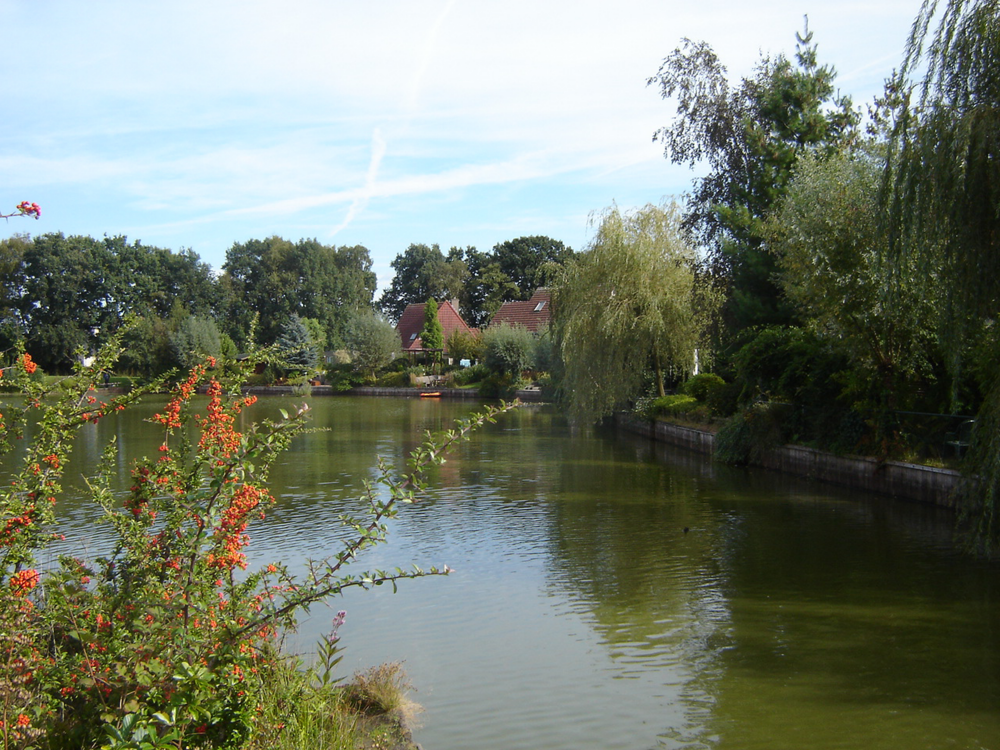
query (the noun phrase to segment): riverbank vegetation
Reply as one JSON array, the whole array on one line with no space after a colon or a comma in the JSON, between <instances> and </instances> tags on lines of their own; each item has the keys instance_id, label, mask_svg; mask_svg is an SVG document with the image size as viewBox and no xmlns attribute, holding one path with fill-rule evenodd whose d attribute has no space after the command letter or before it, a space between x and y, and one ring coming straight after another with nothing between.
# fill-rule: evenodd
<instances>
[{"instance_id":1,"label":"riverbank vegetation","mask_svg":"<svg viewBox=\"0 0 1000 750\"><path fill-rule=\"evenodd\" d=\"M655 134L674 163L708 164L708 175L697 180L679 220L687 239L701 250L694 276L722 295L721 315L692 338L665 377L667 387L680 390L697 365L723 378L711 397L665 396L658 350L628 338L644 328L645 302L627 307L629 321L574 364L581 348L569 324L578 314L576 305L557 306L557 329L564 332L562 353L570 376L562 384L577 413L593 419L615 408L634 408L648 416L696 413L730 419L718 434L723 458L746 464L766 445L789 440L830 450L960 465L969 478L963 487L965 518L977 549L995 551L1000 543L1000 444L996 439L1000 397L997 320L1000 313L998 127L1000 15L994 2L953 0L947 3L925 2L915 22L900 69L886 82L884 94L867 107L867 117L834 87L835 70L820 63L811 31L800 33L795 58L763 57L752 75L733 85L709 44L684 40L649 81L678 106L675 121ZM557 283L557 299L571 300L589 286L578 270L599 262L605 242L600 233ZM596 327L604 310L617 304L617 278L605 272L585 322ZM642 267L644 237L630 240L621 267ZM670 242L658 242L663 261L675 253ZM626 367L619 342L637 359ZM684 298L663 290L661 304ZM607 399L596 409L592 394L596 389ZM601 380L604 371L616 373L607 385Z\"/></svg>"}]
</instances>

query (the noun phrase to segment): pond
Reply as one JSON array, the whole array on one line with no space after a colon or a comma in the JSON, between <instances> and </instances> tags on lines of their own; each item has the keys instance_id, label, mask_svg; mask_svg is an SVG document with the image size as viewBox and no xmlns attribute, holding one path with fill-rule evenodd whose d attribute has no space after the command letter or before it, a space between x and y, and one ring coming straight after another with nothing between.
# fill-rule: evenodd
<instances>
[{"instance_id":1,"label":"pond","mask_svg":"<svg viewBox=\"0 0 1000 750\"><path fill-rule=\"evenodd\" d=\"M1000 565L970 559L954 549L950 513L757 471L732 469L637 437L598 432L573 433L553 407L525 407L484 428L433 473L429 498L403 510L390 527L390 543L369 553L359 564L370 567L450 565L453 575L403 582L395 595L388 587L351 593L313 611L287 645L307 656L337 609L346 609L344 673L385 661L402 660L424 708L414 738L428 750L529 747L533 750L683 748L1000 748ZM342 512L358 512L361 482L372 477L377 453L398 465L426 429L441 429L478 407L465 403L339 397L311 399L317 432L299 437L272 475L277 504L266 522L250 528L252 560L261 564L280 559L294 566L336 551ZM89 472L112 435L124 446L118 468L125 483L129 457L155 452L159 437L142 420L160 405L145 401L139 409L86 429L73 455L69 476ZM71 500L64 506L66 545L91 554L107 545L106 529L87 506ZM286 408L291 399L264 398L247 418Z\"/></svg>"}]
</instances>

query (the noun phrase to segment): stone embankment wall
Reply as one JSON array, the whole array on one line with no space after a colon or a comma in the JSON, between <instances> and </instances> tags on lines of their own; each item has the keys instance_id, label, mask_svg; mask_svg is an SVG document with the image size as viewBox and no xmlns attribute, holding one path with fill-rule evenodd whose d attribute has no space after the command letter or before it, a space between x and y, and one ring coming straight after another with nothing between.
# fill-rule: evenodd
<instances>
[{"instance_id":1,"label":"stone embankment wall","mask_svg":"<svg viewBox=\"0 0 1000 750\"><path fill-rule=\"evenodd\" d=\"M836 455L800 446L786 445L770 451L764 461L765 468L876 493L954 508L954 492L961 478L960 472L894 461L880 462L873 458ZM618 426L672 445L712 456L714 449L714 433L661 422L650 423L619 415Z\"/></svg>"},{"instance_id":2,"label":"stone embankment wall","mask_svg":"<svg viewBox=\"0 0 1000 750\"><path fill-rule=\"evenodd\" d=\"M391 397L417 397L429 393L440 394L441 398L469 400L481 400L477 389L416 387L408 388L359 387L344 391L336 391L330 386L311 386L310 396L357 395ZM260 395L273 395L286 396L295 394L295 388L288 386L254 386L244 388L245 392ZM525 402L541 402L543 398L539 390L522 390L517 392L517 398Z\"/></svg>"}]
</instances>

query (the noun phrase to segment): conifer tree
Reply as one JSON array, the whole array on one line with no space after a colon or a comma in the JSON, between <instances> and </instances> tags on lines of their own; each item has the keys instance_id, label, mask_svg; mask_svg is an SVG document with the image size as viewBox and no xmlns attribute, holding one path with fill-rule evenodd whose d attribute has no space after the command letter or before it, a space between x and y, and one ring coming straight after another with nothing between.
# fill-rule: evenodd
<instances>
[{"instance_id":1,"label":"conifer tree","mask_svg":"<svg viewBox=\"0 0 1000 750\"><path fill-rule=\"evenodd\" d=\"M438 304L433 298L429 298L424 307L424 325L420 333L422 345L425 350L439 350L443 348L443 330L438 315Z\"/></svg>"}]
</instances>

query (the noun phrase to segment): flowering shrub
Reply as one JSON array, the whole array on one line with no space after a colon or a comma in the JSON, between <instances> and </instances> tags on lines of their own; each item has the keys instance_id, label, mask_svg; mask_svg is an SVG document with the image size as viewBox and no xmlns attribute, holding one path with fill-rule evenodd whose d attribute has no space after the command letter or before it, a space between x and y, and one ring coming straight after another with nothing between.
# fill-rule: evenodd
<instances>
[{"instance_id":1,"label":"flowering shrub","mask_svg":"<svg viewBox=\"0 0 1000 750\"><path fill-rule=\"evenodd\" d=\"M36 203L30 203L27 201L23 201L15 207L15 211L9 214L4 214L0 213L0 218L8 218L18 216L34 217L36 220L40 218L40 206Z\"/></svg>"},{"instance_id":2,"label":"flowering shrub","mask_svg":"<svg viewBox=\"0 0 1000 750\"><path fill-rule=\"evenodd\" d=\"M113 551L92 561L63 556L54 568L40 573L38 559L49 540L74 430L127 407L144 393L142 389L106 402L93 396L94 378L113 363L117 340L89 370L82 369L50 391L28 378L34 362L24 353L1 376L18 382L25 395L25 406L7 413L0 429L0 448L9 448L32 411L38 425L19 472L0 494L0 719L4 747L89 747L124 748L239 747L275 727L262 727L264 684L281 662L276 643L277 633L294 627L299 611L348 587L368 587L405 578L447 573L448 569L349 572L344 568L364 549L385 540L385 521L396 513L396 504L416 501L426 467L443 462L443 453L472 429L509 407L490 410L417 448L398 478L381 460L379 483L389 490L381 501L373 484L365 488L371 516L347 521L355 533L333 557L310 563L308 576L298 579L278 561L248 572L246 550L250 523L264 518L273 499L265 487L272 462L306 426L308 407L237 431L237 415L255 399L241 395L239 379L226 389L213 373L213 360L197 366L174 388L169 403L151 422L164 432L158 455L137 460L131 468L131 483L123 497L112 488L117 446L107 446L102 469L88 483L90 493L117 535ZM193 414L191 402L198 389L208 391L203 416Z\"/></svg>"}]
</instances>

